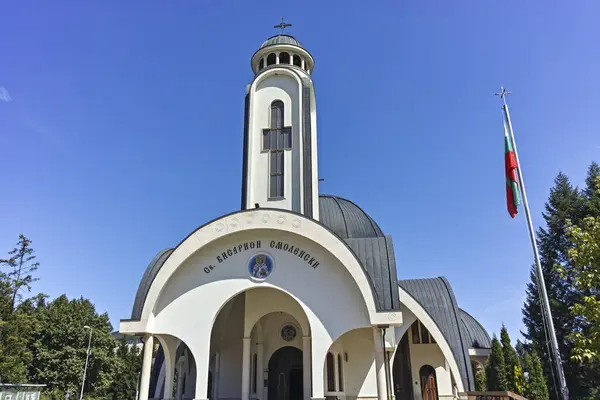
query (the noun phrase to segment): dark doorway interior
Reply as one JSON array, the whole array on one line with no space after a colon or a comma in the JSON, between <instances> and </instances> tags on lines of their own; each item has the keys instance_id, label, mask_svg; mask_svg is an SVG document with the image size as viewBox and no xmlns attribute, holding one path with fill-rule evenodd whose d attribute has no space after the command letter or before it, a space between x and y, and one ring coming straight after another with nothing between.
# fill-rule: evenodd
<instances>
[{"instance_id":1,"label":"dark doorway interior","mask_svg":"<svg viewBox=\"0 0 600 400\"><path fill-rule=\"evenodd\" d=\"M268 400L303 400L303 380L302 357L302 351L294 347L287 346L279 349L271 356L268 365Z\"/></svg>"},{"instance_id":2,"label":"dark doorway interior","mask_svg":"<svg viewBox=\"0 0 600 400\"><path fill-rule=\"evenodd\" d=\"M393 370L394 392L396 400L412 400L413 398L411 368L408 337L406 333L401 340L394 359L393 366Z\"/></svg>"}]
</instances>

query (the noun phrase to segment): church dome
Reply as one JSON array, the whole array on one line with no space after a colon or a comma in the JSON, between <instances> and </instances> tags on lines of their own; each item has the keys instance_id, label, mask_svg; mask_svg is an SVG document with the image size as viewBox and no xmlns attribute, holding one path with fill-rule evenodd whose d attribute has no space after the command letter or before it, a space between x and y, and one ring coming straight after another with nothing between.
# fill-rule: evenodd
<instances>
[{"instance_id":1,"label":"church dome","mask_svg":"<svg viewBox=\"0 0 600 400\"><path fill-rule=\"evenodd\" d=\"M260 47L261 49L272 45L292 45L297 46L303 48L303 47L297 39L290 35L282 34L274 35L262 43Z\"/></svg>"},{"instance_id":2,"label":"church dome","mask_svg":"<svg viewBox=\"0 0 600 400\"><path fill-rule=\"evenodd\" d=\"M364 211L354 203L350 201L340 197L329 195L319 195L319 221L326 226L341 238L343 239L384 237L383 232L376 222Z\"/></svg>"}]
</instances>

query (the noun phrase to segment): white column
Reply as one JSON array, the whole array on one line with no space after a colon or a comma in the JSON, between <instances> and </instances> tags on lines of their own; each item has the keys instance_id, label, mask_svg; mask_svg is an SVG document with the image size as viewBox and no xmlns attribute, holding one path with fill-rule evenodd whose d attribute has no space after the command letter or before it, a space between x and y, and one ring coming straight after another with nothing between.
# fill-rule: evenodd
<instances>
[{"instance_id":1,"label":"white column","mask_svg":"<svg viewBox=\"0 0 600 400\"><path fill-rule=\"evenodd\" d=\"M139 400L148 400L151 370L153 350L153 337L150 333L145 336L142 363L142 367L140 384L139 393Z\"/></svg>"},{"instance_id":2,"label":"white column","mask_svg":"<svg viewBox=\"0 0 600 400\"><path fill-rule=\"evenodd\" d=\"M382 336L381 331L378 327L373 327L374 346L374 350L377 384L378 400L386 400L387 396L386 377L384 361L384 351L382 341Z\"/></svg>"},{"instance_id":3,"label":"white column","mask_svg":"<svg viewBox=\"0 0 600 400\"><path fill-rule=\"evenodd\" d=\"M250 358L251 342L251 338L247 337L243 338L242 373L242 381L241 396L241 400L249 400L250 384Z\"/></svg>"},{"instance_id":4,"label":"white column","mask_svg":"<svg viewBox=\"0 0 600 400\"><path fill-rule=\"evenodd\" d=\"M276 64L279 64L280 63L279 54L281 53L277 52L279 53L276 53Z\"/></svg>"},{"instance_id":5,"label":"white column","mask_svg":"<svg viewBox=\"0 0 600 400\"><path fill-rule=\"evenodd\" d=\"M303 57L301 60L301 67L304 71L305 67L305 61Z\"/></svg>"},{"instance_id":6,"label":"white column","mask_svg":"<svg viewBox=\"0 0 600 400\"><path fill-rule=\"evenodd\" d=\"M303 344L302 353L303 351L303 396L304 400L310 400L312 396L312 391L311 378L312 374L311 369L311 340L310 336L303 336L302 340Z\"/></svg>"},{"instance_id":7,"label":"white column","mask_svg":"<svg viewBox=\"0 0 600 400\"><path fill-rule=\"evenodd\" d=\"M264 351L264 347L263 343L257 343L256 348L257 360L257 364L255 373L256 385L256 395L259 400L263 400L263 382L264 378L263 375Z\"/></svg>"}]
</instances>

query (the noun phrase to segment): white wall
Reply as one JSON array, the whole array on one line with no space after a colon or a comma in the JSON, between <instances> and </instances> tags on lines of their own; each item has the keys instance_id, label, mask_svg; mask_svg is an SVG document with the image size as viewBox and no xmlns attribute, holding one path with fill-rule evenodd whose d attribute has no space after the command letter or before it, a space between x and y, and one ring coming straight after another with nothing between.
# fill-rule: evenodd
<instances>
[{"instance_id":1,"label":"white wall","mask_svg":"<svg viewBox=\"0 0 600 400\"><path fill-rule=\"evenodd\" d=\"M373 330L370 328L357 329L343 335L332 347L333 351L341 351L347 353L348 357L348 362L343 362L344 368L345 396L347 400L377 398L377 386L375 370L374 348L373 337Z\"/></svg>"},{"instance_id":2,"label":"white wall","mask_svg":"<svg viewBox=\"0 0 600 400\"><path fill-rule=\"evenodd\" d=\"M312 341L313 377L313 389L317 398L323 389L322 372L325 354L331 343L343 333L356 328L370 326L369 314L362 294L347 268L320 245L301 236L283 231L257 230L240 232L210 243L198 251L180 265L163 287L154 309L153 332L159 334L170 334L184 341L195 356L198 373L197 395L203 397L206 392L205 379L210 351L210 333L217 314L223 305L234 295L250 288L267 287L277 287L290 294L296 299L304 311L310 324ZM265 283L249 280L247 268L250 257L260 251L271 254L275 264L274 270ZM284 243L298 247L319 261L316 269L292 252L269 247L271 241ZM218 263L215 257L239 244L259 240L262 248L239 252L230 256Z\"/></svg>"},{"instance_id":3,"label":"white wall","mask_svg":"<svg viewBox=\"0 0 600 400\"><path fill-rule=\"evenodd\" d=\"M252 100L251 119L249 143L249 191L248 202L253 207L255 203L259 203L262 207L279 208L300 211L300 204L302 192L301 177L301 125L300 118L302 106L301 101L301 83L290 76L280 74L270 76L260 81L251 96ZM270 127L270 111L271 103L276 100L281 100L284 104L284 126L292 126L292 150L284 151L284 200L269 200L269 152L262 152L262 129Z\"/></svg>"}]
</instances>

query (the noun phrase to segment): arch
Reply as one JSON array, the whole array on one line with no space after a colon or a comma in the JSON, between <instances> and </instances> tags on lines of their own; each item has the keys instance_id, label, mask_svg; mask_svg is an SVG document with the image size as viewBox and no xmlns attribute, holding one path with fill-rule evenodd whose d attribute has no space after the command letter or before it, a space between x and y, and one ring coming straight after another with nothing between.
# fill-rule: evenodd
<instances>
[{"instance_id":1,"label":"arch","mask_svg":"<svg viewBox=\"0 0 600 400\"><path fill-rule=\"evenodd\" d=\"M437 378L435 370L432 366L428 365L423 365L419 371L421 394L423 400L438 400Z\"/></svg>"},{"instance_id":2,"label":"arch","mask_svg":"<svg viewBox=\"0 0 600 400\"><path fill-rule=\"evenodd\" d=\"M450 369L452 375L456 382L459 392L464 392L465 384L463 381L457 361L447 340L439 327L423 307L406 291L401 287L399 287L399 295L403 305L407 310L403 309L404 325L396 329L397 331L400 329L406 332L408 327L418 319L424 325L435 340L446 360ZM398 352L396 348L394 355Z\"/></svg>"},{"instance_id":3,"label":"arch","mask_svg":"<svg viewBox=\"0 0 600 400\"><path fill-rule=\"evenodd\" d=\"M300 56L296 54L294 54L292 58L293 58L293 65L300 67L301 67L302 63L302 60Z\"/></svg>"},{"instance_id":4,"label":"arch","mask_svg":"<svg viewBox=\"0 0 600 400\"><path fill-rule=\"evenodd\" d=\"M281 52L279 55L279 63L282 64L291 64L290 61L290 54L286 52Z\"/></svg>"},{"instance_id":5,"label":"arch","mask_svg":"<svg viewBox=\"0 0 600 400\"><path fill-rule=\"evenodd\" d=\"M341 263L348 271L356 283L365 303L372 324L383 323L397 323L400 316L392 312L377 312L377 295L373 283L359 260L349 246L334 234L325 226L314 220L290 211L264 208L258 211L254 209L239 211L216 219L199 228L182 241L168 257L155 276L149 278L151 282L140 306L139 320L147 326L154 312L162 289L168 280L183 263L195 253L209 244L234 233L252 230L269 230L290 232L317 244L327 242L329 246L325 250ZM142 331L153 332L148 327ZM121 330L127 332L126 326ZM147 285L146 281L140 285Z\"/></svg>"},{"instance_id":6,"label":"arch","mask_svg":"<svg viewBox=\"0 0 600 400\"><path fill-rule=\"evenodd\" d=\"M277 64L276 63L277 58L275 53L270 53L267 57L267 66L273 65Z\"/></svg>"},{"instance_id":7,"label":"arch","mask_svg":"<svg viewBox=\"0 0 600 400\"><path fill-rule=\"evenodd\" d=\"M263 69L265 65L264 64L265 61L264 58L261 58L259 62L258 69L259 71Z\"/></svg>"}]
</instances>

